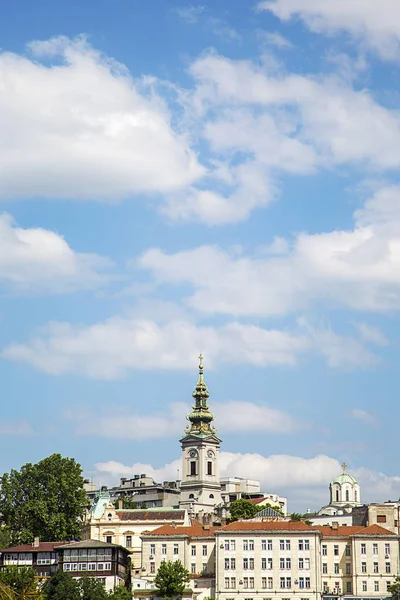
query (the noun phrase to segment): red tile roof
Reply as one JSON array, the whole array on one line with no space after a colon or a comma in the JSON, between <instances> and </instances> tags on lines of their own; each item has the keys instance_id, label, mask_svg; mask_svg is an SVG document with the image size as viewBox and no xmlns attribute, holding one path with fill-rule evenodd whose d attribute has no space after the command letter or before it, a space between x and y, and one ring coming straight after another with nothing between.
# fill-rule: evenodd
<instances>
[{"instance_id":1,"label":"red tile roof","mask_svg":"<svg viewBox=\"0 0 400 600\"><path fill-rule=\"evenodd\" d=\"M127 521L163 521L184 520L185 516L185 511L181 510L171 509L170 511L166 510L161 511L149 511L143 510L134 509L122 511L118 510L117 509L116 513L119 519Z\"/></svg>"},{"instance_id":2,"label":"red tile roof","mask_svg":"<svg viewBox=\"0 0 400 600\"><path fill-rule=\"evenodd\" d=\"M252 503L257 505L257 504L265 502L267 502L269 501L265 498L249 498L248 501Z\"/></svg>"},{"instance_id":3,"label":"red tile roof","mask_svg":"<svg viewBox=\"0 0 400 600\"><path fill-rule=\"evenodd\" d=\"M336 528L327 525L321 526L315 525L311 527L321 532L324 537L345 537L365 535L397 535L389 530L375 524L368 527L362 526L339 526Z\"/></svg>"},{"instance_id":4,"label":"red tile roof","mask_svg":"<svg viewBox=\"0 0 400 600\"><path fill-rule=\"evenodd\" d=\"M205 529L201 524L197 524L189 527L181 526L164 525L150 532L142 534L148 536L161 536L163 537L172 536L205 537L213 537L215 530L220 529L219 527L211 526Z\"/></svg>"},{"instance_id":5,"label":"red tile roof","mask_svg":"<svg viewBox=\"0 0 400 600\"><path fill-rule=\"evenodd\" d=\"M219 529L223 532L236 531L307 531L312 532L313 528L302 521L262 521L247 520L243 521L236 521Z\"/></svg>"},{"instance_id":6,"label":"red tile roof","mask_svg":"<svg viewBox=\"0 0 400 600\"><path fill-rule=\"evenodd\" d=\"M32 544L25 544L17 546L9 547L1 550L2 554L13 552L13 553L24 552L53 552L54 548L71 543L69 542L40 542L39 545L35 546Z\"/></svg>"}]
</instances>

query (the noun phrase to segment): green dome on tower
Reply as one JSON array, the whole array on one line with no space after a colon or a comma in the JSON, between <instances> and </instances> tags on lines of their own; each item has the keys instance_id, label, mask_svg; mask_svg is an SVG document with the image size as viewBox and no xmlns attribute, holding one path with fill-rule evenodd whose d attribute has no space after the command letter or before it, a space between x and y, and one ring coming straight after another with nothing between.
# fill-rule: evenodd
<instances>
[{"instance_id":1,"label":"green dome on tower","mask_svg":"<svg viewBox=\"0 0 400 600\"><path fill-rule=\"evenodd\" d=\"M195 401L192 412L187 417L191 424L187 426L186 431L187 434L193 434L199 436L215 434L216 430L211 424L214 419L214 415L209 410L207 403L209 396L209 392L204 380L203 369L203 357L200 353L199 374L199 378L192 395Z\"/></svg>"}]
</instances>

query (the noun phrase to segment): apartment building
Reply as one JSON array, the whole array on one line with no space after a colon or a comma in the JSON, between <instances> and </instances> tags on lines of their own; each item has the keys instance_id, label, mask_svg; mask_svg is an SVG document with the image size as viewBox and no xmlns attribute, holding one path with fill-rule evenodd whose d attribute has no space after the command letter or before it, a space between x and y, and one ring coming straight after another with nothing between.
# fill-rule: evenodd
<instances>
[{"instance_id":1,"label":"apartment building","mask_svg":"<svg viewBox=\"0 0 400 600\"><path fill-rule=\"evenodd\" d=\"M324 595L339 595L374 598L381 598L387 596L387 589L399 571L399 537L392 532L377 525L372 525L368 527L358 526L339 526L335 524L331 526L319 526L318 529L321 533L321 555L322 587Z\"/></svg>"},{"instance_id":2,"label":"apartment building","mask_svg":"<svg viewBox=\"0 0 400 600\"><path fill-rule=\"evenodd\" d=\"M269 596L277 600L285 600L292 597L294 593L303 600L319 599L321 595L321 580L319 532L302 522L294 521L267 522L253 521L234 522L215 531L216 545L216 590L221 600L231 600L238 598L250 599L260 594L263 598Z\"/></svg>"},{"instance_id":3,"label":"apartment building","mask_svg":"<svg viewBox=\"0 0 400 600\"><path fill-rule=\"evenodd\" d=\"M162 562L180 560L190 574L191 578L190 586L196 593L196 598L200 599L208 597L215 597L215 532L218 528L205 525L193 520L190 527L166 525L151 532L142 534L142 573L149 581L153 580L159 567Z\"/></svg>"},{"instance_id":4,"label":"apartment building","mask_svg":"<svg viewBox=\"0 0 400 600\"><path fill-rule=\"evenodd\" d=\"M45 578L51 576L58 568L58 553L55 548L60 546L63 542L43 542L36 538L32 544L24 544L3 549L0 555L0 569L11 566L26 567L32 567L35 571L37 576Z\"/></svg>"}]
</instances>

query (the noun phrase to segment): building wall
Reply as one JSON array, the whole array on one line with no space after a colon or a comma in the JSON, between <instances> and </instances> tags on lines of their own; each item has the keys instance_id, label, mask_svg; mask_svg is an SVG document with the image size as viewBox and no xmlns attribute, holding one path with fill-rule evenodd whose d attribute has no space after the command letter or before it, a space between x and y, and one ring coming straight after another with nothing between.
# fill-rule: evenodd
<instances>
[{"instance_id":1,"label":"building wall","mask_svg":"<svg viewBox=\"0 0 400 600\"><path fill-rule=\"evenodd\" d=\"M321 583L319 543L319 534L315 532L275 532L270 531L254 532L230 532L218 531L216 535L216 565L217 575L216 590L220 599L227 599L239 596L247 598L255 594L264 596L273 595L274 599L281 600L292 596L295 591L298 598L317 599L321 597ZM281 589L281 578L284 578L285 587Z\"/></svg>"}]
</instances>

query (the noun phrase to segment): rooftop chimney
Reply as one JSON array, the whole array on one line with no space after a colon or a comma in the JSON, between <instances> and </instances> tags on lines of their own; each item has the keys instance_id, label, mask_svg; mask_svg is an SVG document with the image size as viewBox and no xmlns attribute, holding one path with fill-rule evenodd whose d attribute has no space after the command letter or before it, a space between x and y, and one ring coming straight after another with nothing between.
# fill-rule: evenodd
<instances>
[{"instance_id":1,"label":"rooftop chimney","mask_svg":"<svg viewBox=\"0 0 400 600\"><path fill-rule=\"evenodd\" d=\"M35 536L34 541L32 545L37 548L38 546L39 548L40 542L40 538Z\"/></svg>"},{"instance_id":2,"label":"rooftop chimney","mask_svg":"<svg viewBox=\"0 0 400 600\"><path fill-rule=\"evenodd\" d=\"M335 521L333 522L332 523L332 529L334 530L338 530L339 523Z\"/></svg>"}]
</instances>

